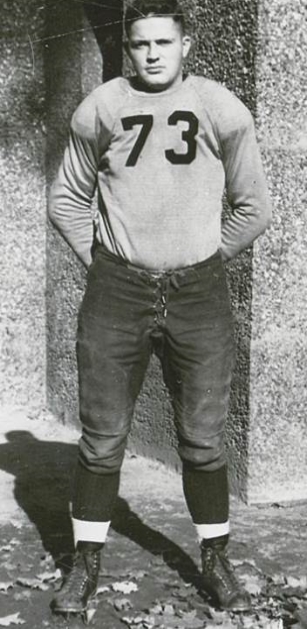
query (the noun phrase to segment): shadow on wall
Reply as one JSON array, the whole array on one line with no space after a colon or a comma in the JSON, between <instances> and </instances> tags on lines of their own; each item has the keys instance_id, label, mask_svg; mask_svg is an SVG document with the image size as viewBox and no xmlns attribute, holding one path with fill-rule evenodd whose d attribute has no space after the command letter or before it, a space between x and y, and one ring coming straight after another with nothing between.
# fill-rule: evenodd
<instances>
[{"instance_id":1,"label":"shadow on wall","mask_svg":"<svg viewBox=\"0 0 307 629\"><path fill-rule=\"evenodd\" d=\"M69 122L74 111L86 94L85 90L91 85L94 87L120 73L122 61L121 28L121 1L101 0L78 2L74 0L63 0L59 2L51 2L46 5L45 18L45 30L46 44L44 58L47 104L47 127L46 172L48 184L52 181L59 166L68 137ZM84 269L53 227L49 226L47 232L47 290L46 294L47 312L47 400L52 412L68 421L74 422L78 414L78 403L75 349L75 335L78 309L84 291L85 279Z\"/></svg>"},{"instance_id":2,"label":"shadow on wall","mask_svg":"<svg viewBox=\"0 0 307 629\"><path fill-rule=\"evenodd\" d=\"M117 76L121 75L122 71L122 31L123 9L123 0L100 0L93 2L90 0L84 0L83 4L85 14L94 32L103 60L103 80L105 82Z\"/></svg>"},{"instance_id":3,"label":"shadow on wall","mask_svg":"<svg viewBox=\"0 0 307 629\"><path fill-rule=\"evenodd\" d=\"M71 525L68 507L71 493L71 480L73 476L78 446L60 442L40 441L29 432L22 431L11 431L6 434L7 443L0 445L0 468L15 477L14 495L18 504L35 526L46 551L51 553L56 562L61 562L62 556L73 552L73 545ZM112 523L113 530L134 542L155 556L162 556L167 565L178 572L179 576L188 582L198 586L199 574L196 566L189 556L173 542L143 522L137 514L131 510L127 502L123 498L118 498Z\"/></svg>"},{"instance_id":4,"label":"shadow on wall","mask_svg":"<svg viewBox=\"0 0 307 629\"><path fill-rule=\"evenodd\" d=\"M102 80L107 81L121 74L122 68L122 0L85 0L81 2L74 0L63 0L59 2L47 4L45 14L45 39L46 43L44 60L46 84L48 141L47 152L47 176L48 180L52 179L62 157L67 138L70 119L77 106L86 95L83 91L82 78L84 74L91 73L95 60L92 55L92 51L84 45L84 38L90 25L98 44L103 61L103 76L95 76L94 80L97 86Z\"/></svg>"}]
</instances>

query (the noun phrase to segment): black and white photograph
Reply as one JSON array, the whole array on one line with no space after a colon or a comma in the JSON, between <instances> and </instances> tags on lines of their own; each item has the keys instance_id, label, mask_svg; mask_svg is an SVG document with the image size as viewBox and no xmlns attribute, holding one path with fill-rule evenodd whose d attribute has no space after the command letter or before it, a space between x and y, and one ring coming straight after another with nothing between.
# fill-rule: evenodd
<instances>
[{"instance_id":1,"label":"black and white photograph","mask_svg":"<svg viewBox=\"0 0 307 629\"><path fill-rule=\"evenodd\" d=\"M0 299L0 628L22 626L26 629L238 629L307 629L307 0L2 0L0 51L0 236L1 244Z\"/></svg>"}]
</instances>

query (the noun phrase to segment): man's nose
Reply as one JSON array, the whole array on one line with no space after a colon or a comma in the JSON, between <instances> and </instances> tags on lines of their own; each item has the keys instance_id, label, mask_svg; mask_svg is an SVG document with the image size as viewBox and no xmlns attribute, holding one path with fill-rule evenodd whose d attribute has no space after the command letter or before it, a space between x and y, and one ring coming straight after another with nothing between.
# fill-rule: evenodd
<instances>
[{"instance_id":1,"label":"man's nose","mask_svg":"<svg viewBox=\"0 0 307 629\"><path fill-rule=\"evenodd\" d=\"M147 55L147 60L151 62L156 61L159 57L159 50L157 44L155 44L154 42L149 44Z\"/></svg>"}]
</instances>

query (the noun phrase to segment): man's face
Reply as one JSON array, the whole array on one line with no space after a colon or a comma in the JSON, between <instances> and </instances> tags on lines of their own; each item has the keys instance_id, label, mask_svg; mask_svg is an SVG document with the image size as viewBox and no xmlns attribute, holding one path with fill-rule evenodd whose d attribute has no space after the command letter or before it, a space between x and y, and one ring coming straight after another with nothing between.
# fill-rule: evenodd
<instances>
[{"instance_id":1,"label":"man's face","mask_svg":"<svg viewBox=\"0 0 307 629\"><path fill-rule=\"evenodd\" d=\"M143 83L144 87L151 91L164 91L178 84L182 81L182 70L183 60L188 54L191 44L189 36L183 35L180 24L174 21L173 17L157 17L153 16L140 19L131 24L126 50L132 62L138 78Z\"/></svg>"}]
</instances>

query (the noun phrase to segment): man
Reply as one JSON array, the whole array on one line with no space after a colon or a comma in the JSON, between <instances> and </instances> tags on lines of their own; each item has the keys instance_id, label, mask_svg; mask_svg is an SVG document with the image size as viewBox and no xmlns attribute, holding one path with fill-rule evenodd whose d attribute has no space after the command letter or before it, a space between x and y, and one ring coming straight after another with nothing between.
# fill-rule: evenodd
<instances>
[{"instance_id":1,"label":"man","mask_svg":"<svg viewBox=\"0 0 307 629\"><path fill-rule=\"evenodd\" d=\"M101 548L105 542L119 485L120 470L134 407L152 351L160 357L164 378L172 398L183 469L183 484L186 501L200 541L204 587L225 610L244 610L250 606L249 598L236 579L226 551L229 534L228 490L223 436L233 364L232 324L223 263L250 245L269 223L271 212L251 115L242 103L224 87L203 77L183 76L183 64L192 43L185 29L183 12L176 0L135 0L125 15L126 49L136 73L131 79L117 78L95 89L79 106L72 119L70 141L50 196L50 217L88 269L88 282L79 317L77 352L80 384L80 413L82 432L72 505L72 516L76 553L73 569L53 602L54 611L77 612L85 609L97 586ZM222 194L225 184L232 213L221 229ZM97 182L99 211L95 226L95 243L90 206Z\"/></svg>"}]
</instances>

